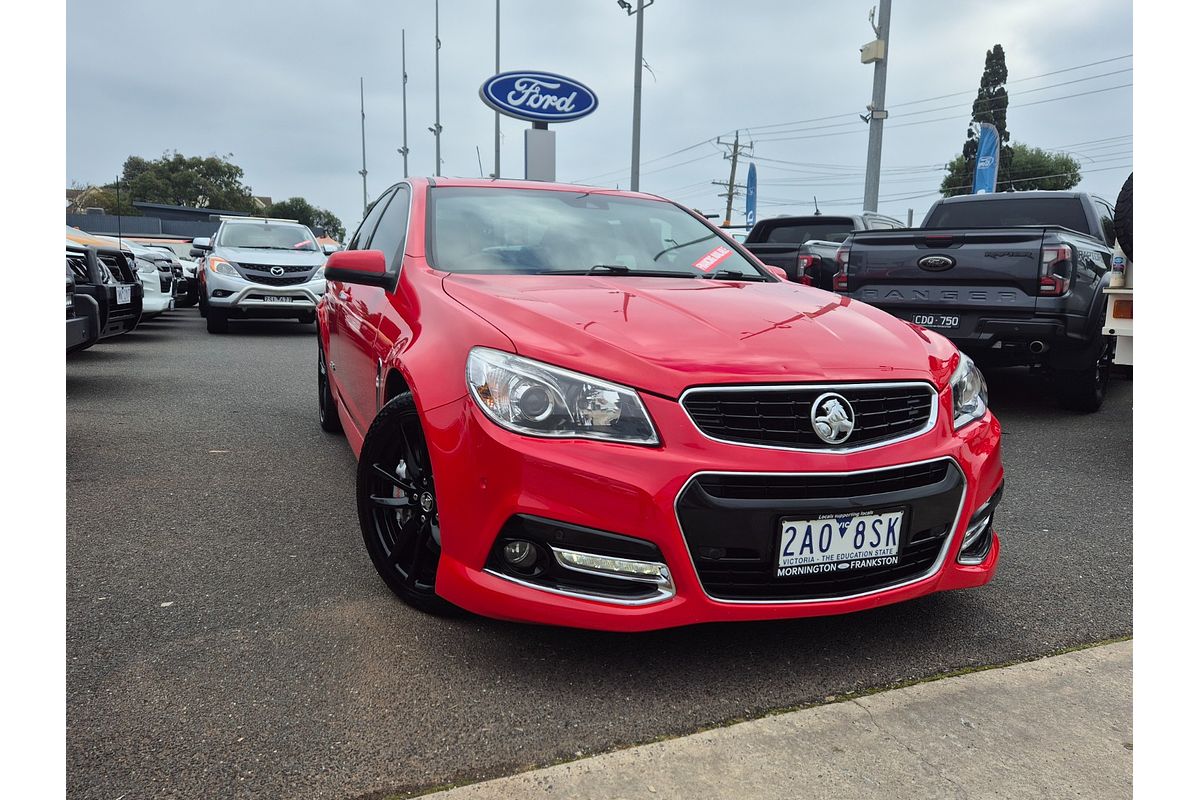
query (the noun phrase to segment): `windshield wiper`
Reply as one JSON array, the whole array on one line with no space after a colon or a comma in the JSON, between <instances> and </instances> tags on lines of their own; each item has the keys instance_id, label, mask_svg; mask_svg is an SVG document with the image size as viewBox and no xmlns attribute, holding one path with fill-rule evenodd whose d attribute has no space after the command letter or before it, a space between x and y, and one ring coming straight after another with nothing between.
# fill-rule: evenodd
<instances>
[{"instance_id":1,"label":"windshield wiper","mask_svg":"<svg viewBox=\"0 0 1200 800\"><path fill-rule=\"evenodd\" d=\"M650 270L634 269L624 265L597 264L587 269L557 270L539 270L534 274L553 275L594 275L598 274L611 275L621 275L659 277L686 278L690 279L696 277L694 274L671 270Z\"/></svg>"},{"instance_id":2,"label":"windshield wiper","mask_svg":"<svg viewBox=\"0 0 1200 800\"><path fill-rule=\"evenodd\" d=\"M702 276L706 279L725 280L738 280L763 282L769 279L757 273L744 273L737 270L725 269L721 269L712 273Z\"/></svg>"}]
</instances>

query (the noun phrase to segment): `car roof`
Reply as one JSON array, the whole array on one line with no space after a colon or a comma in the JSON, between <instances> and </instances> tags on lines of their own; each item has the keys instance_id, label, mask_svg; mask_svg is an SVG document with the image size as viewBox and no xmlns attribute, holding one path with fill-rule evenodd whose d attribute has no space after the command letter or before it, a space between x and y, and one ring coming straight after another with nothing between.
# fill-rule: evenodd
<instances>
[{"instance_id":1,"label":"car roof","mask_svg":"<svg viewBox=\"0 0 1200 800\"><path fill-rule=\"evenodd\" d=\"M1072 198L1088 196L1086 192L1067 190L1029 190L1021 191L960 195L941 199L937 202L944 203L979 202L994 200L1010 199L1016 197L1057 198Z\"/></svg>"},{"instance_id":2,"label":"car roof","mask_svg":"<svg viewBox=\"0 0 1200 800\"><path fill-rule=\"evenodd\" d=\"M511 179L505 179L446 177L425 178L432 187L449 187L531 189L599 193L615 196L661 200L666 198L653 194L580 184Z\"/></svg>"}]
</instances>

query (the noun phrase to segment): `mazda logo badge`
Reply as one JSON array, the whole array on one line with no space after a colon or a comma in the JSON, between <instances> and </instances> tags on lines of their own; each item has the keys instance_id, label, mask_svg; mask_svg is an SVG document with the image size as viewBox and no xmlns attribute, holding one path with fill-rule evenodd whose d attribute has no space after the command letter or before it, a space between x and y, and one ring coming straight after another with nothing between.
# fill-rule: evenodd
<instances>
[{"instance_id":1,"label":"mazda logo badge","mask_svg":"<svg viewBox=\"0 0 1200 800\"><path fill-rule=\"evenodd\" d=\"M941 255L929 255L918 260L918 266L924 270L937 272L947 270L955 265L955 259L949 256Z\"/></svg>"},{"instance_id":2,"label":"mazda logo badge","mask_svg":"<svg viewBox=\"0 0 1200 800\"><path fill-rule=\"evenodd\" d=\"M822 441L834 445L844 443L852 434L855 422L853 408L843 396L831 392L820 395L813 404L810 414L813 430Z\"/></svg>"},{"instance_id":3,"label":"mazda logo badge","mask_svg":"<svg viewBox=\"0 0 1200 800\"><path fill-rule=\"evenodd\" d=\"M281 276L285 273L285 269L281 266L274 266L270 268L271 274L277 277Z\"/></svg>"}]
</instances>

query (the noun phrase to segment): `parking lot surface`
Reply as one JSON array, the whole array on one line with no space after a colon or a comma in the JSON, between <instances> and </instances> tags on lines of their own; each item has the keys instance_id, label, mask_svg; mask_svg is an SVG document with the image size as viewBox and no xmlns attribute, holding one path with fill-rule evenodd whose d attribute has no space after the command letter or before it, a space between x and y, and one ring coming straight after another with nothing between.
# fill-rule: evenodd
<instances>
[{"instance_id":1,"label":"parking lot surface","mask_svg":"<svg viewBox=\"0 0 1200 800\"><path fill-rule=\"evenodd\" d=\"M990 585L849 616L778 623L703 626L632 636L516 625L468 616L450 620L424 616L397 601L376 576L360 539L353 499L354 458L343 439L322 433L316 422L314 326L288 322L243 323L224 336L208 335L196 310L176 311L67 360L67 781L71 798L378 797L476 780L814 702L831 695L967 667L1018 660L1132 633L1132 383L1115 379L1102 412L1085 417L1057 410L1038 379L1018 370L989 374L993 408L1003 423L1007 488L997 523L1003 546L998 574Z\"/></svg>"}]
</instances>

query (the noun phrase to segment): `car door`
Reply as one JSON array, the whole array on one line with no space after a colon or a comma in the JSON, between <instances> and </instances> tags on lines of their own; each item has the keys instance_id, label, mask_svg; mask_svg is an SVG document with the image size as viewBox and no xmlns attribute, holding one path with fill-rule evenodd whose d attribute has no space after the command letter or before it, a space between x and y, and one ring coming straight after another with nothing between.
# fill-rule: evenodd
<instances>
[{"instance_id":1,"label":"car door","mask_svg":"<svg viewBox=\"0 0 1200 800\"><path fill-rule=\"evenodd\" d=\"M380 383L384 378L384 358L395 348L403 349L411 341L413 329L409 320L405 318L406 305L382 290L376 290L368 301L370 318L376 329L375 351L378 355L375 365ZM411 187L402 183L373 233L370 248L384 252L388 272L398 274L402 271L409 234L408 228L411 221ZM377 398L377 407L382 404L382 390Z\"/></svg>"},{"instance_id":2,"label":"car door","mask_svg":"<svg viewBox=\"0 0 1200 800\"><path fill-rule=\"evenodd\" d=\"M364 431L374 416L374 382L375 372L370 355L374 342L375 327L368 322L367 298L371 293L382 291L374 287L340 282L330 282L328 289L331 295L331 316L328 364L341 400L358 429ZM348 244L347 249L370 249L368 245L370 237L394 193L394 189L390 189L381 196L369 210L355 235Z\"/></svg>"}]
</instances>

